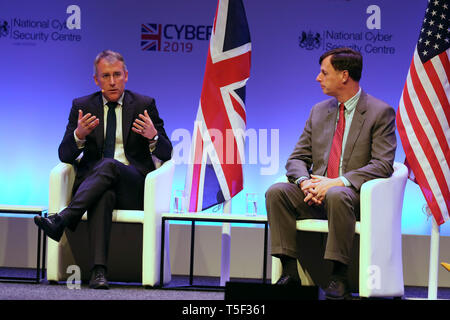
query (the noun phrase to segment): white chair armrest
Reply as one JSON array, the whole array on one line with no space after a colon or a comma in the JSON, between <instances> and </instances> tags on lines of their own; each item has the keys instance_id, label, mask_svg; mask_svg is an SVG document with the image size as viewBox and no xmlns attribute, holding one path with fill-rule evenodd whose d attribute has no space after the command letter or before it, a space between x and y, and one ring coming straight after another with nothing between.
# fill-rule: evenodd
<instances>
[{"instance_id":1,"label":"white chair armrest","mask_svg":"<svg viewBox=\"0 0 450 320\"><path fill-rule=\"evenodd\" d=\"M161 242L161 214L165 212L169 212L172 187L172 182L175 168L175 164L174 160L168 160L159 168L149 173L146 177L145 183L144 206L144 222L143 226L144 230L143 249L143 275L142 282L144 286L147 285L153 286L159 283L160 258L161 254L160 250ZM164 279L165 283L170 282L171 277L170 272L169 241L169 224L166 224L165 237L166 249L164 255L165 262Z\"/></svg>"},{"instance_id":2,"label":"white chair armrest","mask_svg":"<svg viewBox=\"0 0 450 320\"><path fill-rule=\"evenodd\" d=\"M59 163L50 171L49 192L49 214L54 214L60 212L63 208L67 206L71 199L72 195L72 189L75 177L75 171L72 165L65 163ZM63 256L61 248L67 245L66 240L63 238L59 243L51 239L48 239L47 265L47 281L58 281L64 277L63 262Z\"/></svg>"},{"instance_id":3,"label":"white chair armrest","mask_svg":"<svg viewBox=\"0 0 450 320\"><path fill-rule=\"evenodd\" d=\"M70 164L64 163L60 163L52 169L50 173L49 192L49 214L57 213L65 207L67 206L71 199L72 195L72 189L75 177L75 172L74 167Z\"/></svg>"},{"instance_id":4,"label":"white chair armrest","mask_svg":"<svg viewBox=\"0 0 450 320\"><path fill-rule=\"evenodd\" d=\"M403 296L403 275L402 264L401 235L401 218L404 193L407 177L407 169L403 164L396 162L394 166L394 173L390 178L370 180L362 185L361 192L361 222L360 245L360 296L377 296L377 290L380 296Z\"/></svg>"},{"instance_id":5,"label":"white chair armrest","mask_svg":"<svg viewBox=\"0 0 450 320\"><path fill-rule=\"evenodd\" d=\"M170 200L172 188L172 184L175 166L174 160L171 159L165 162L162 166L146 175L145 183L144 206L144 211L151 211L160 213L164 212L168 212L170 207Z\"/></svg>"}]
</instances>

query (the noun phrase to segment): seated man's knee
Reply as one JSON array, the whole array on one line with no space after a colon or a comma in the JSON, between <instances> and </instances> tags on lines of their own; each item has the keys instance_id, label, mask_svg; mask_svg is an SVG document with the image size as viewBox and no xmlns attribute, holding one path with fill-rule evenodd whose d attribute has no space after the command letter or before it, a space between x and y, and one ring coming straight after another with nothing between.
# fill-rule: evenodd
<instances>
[{"instance_id":1,"label":"seated man's knee","mask_svg":"<svg viewBox=\"0 0 450 320\"><path fill-rule=\"evenodd\" d=\"M324 201L325 207L330 208L355 208L357 205L357 200L355 197L355 195L350 188L346 187L331 187L327 192L325 196Z\"/></svg>"},{"instance_id":2,"label":"seated man's knee","mask_svg":"<svg viewBox=\"0 0 450 320\"><path fill-rule=\"evenodd\" d=\"M113 189L109 189L105 191L102 196L104 198L107 200L115 200L116 196L116 194L114 190Z\"/></svg>"},{"instance_id":3,"label":"seated man's knee","mask_svg":"<svg viewBox=\"0 0 450 320\"><path fill-rule=\"evenodd\" d=\"M324 201L327 204L343 202L350 200L347 192L346 191L346 187L335 186L328 189L325 196Z\"/></svg>"},{"instance_id":4,"label":"seated man's knee","mask_svg":"<svg viewBox=\"0 0 450 320\"><path fill-rule=\"evenodd\" d=\"M104 158L98 162L96 166L96 169L102 171L112 172L116 172L119 170L117 164L118 166L118 161L114 159L110 158Z\"/></svg>"},{"instance_id":5,"label":"seated man's knee","mask_svg":"<svg viewBox=\"0 0 450 320\"><path fill-rule=\"evenodd\" d=\"M276 183L269 187L265 194L266 200L275 199L279 198L281 194L282 195L284 193L285 183Z\"/></svg>"}]
</instances>

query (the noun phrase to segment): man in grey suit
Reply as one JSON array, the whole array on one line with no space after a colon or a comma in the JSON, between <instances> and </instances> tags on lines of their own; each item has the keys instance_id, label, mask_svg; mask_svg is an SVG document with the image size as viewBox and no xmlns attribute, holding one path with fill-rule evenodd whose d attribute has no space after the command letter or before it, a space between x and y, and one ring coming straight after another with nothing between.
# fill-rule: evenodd
<instances>
[{"instance_id":1,"label":"man in grey suit","mask_svg":"<svg viewBox=\"0 0 450 320\"><path fill-rule=\"evenodd\" d=\"M395 123L395 110L384 102L364 92L359 85L362 69L362 57L360 53L348 48L338 48L324 53L320 58L320 72L316 78L325 94L334 97L317 104L312 108L303 132L286 164L287 176L290 183L278 183L271 186L266 193L266 205L271 233L271 245L272 255L281 258L283 271L277 285L301 284L297 271L296 220L312 218L319 219L328 219L329 230L324 259L332 261L333 268L328 287L324 290L328 299L342 299L350 297L350 293L347 278L347 267L350 261L355 223L359 218L359 192L363 183L374 178L389 177L393 172L393 164L396 146Z\"/></svg>"}]
</instances>

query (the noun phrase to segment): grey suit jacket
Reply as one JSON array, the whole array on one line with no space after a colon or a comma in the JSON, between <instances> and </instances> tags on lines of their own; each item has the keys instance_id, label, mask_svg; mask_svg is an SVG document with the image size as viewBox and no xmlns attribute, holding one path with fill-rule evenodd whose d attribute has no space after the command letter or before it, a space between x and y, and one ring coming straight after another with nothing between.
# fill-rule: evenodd
<instances>
[{"instance_id":1,"label":"grey suit jacket","mask_svg":"<svg viewBox=\"0 0 450 320\"><path fill-rule=\"evenodd\" d=\"M376 178L389 177L392 173L396 147L395 122L395 110L384 102L362 91L355 111L344 150L342 165L342 174L358 192L364 182ZM312 108L303 132L286 164L287 175L290 181L294 180L302 176L309 177L310 173L318 175L325 175L338 113L338 103L336 99L332 98L317 104Z\"/></svg>"}]
</instances>

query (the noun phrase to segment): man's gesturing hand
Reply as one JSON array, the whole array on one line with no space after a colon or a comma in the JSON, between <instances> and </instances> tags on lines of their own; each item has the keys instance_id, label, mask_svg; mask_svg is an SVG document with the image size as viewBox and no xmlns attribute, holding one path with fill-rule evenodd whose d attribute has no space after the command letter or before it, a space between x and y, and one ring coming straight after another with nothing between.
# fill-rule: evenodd
<instances>
[{"instance_id":1,"label":"man's gesturing hand","mask_svg":"<svg viewBox=\"0 0 450 320\"><path fill-rule=\"evenodd\" d=\"M93 130L94 128L98 126L99 122L99 120L96 116L92 116L89 112L85 115L84 116L82 110L78 110L78 124L75 133L80 140L85 140L86 136L90 134Z\"/></svg>"},{"instance_id":2,"label":"man's gesturing hand","mask_svg":"<svg viewBox=\"0 0 450 320\"><path fill-rule=\"evenodd\" d=\"M144 110L144 116L143 114L139 114L139 118L135 119L132 129L134 132L140 134L148 139L150 139L154 138L157 133L157 131L154 126L153 122L148 114L147 110Z\"/></svg>"}]
</instances>

